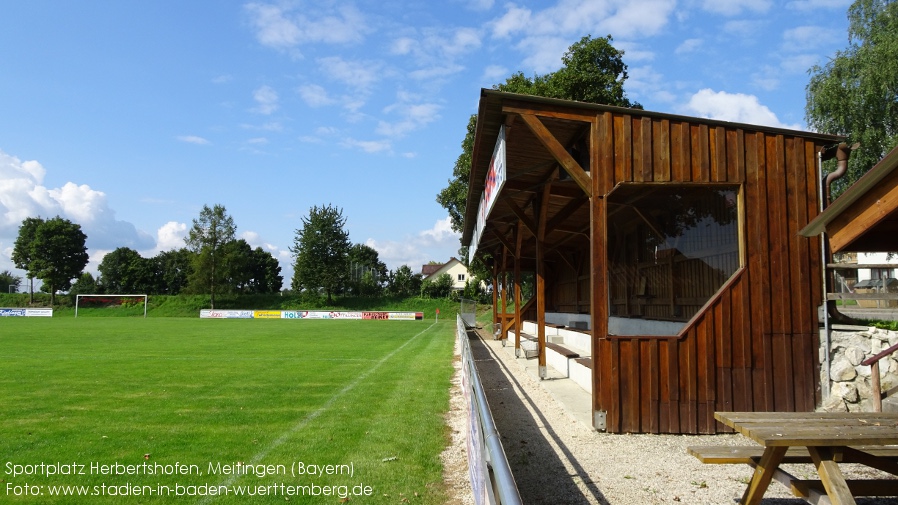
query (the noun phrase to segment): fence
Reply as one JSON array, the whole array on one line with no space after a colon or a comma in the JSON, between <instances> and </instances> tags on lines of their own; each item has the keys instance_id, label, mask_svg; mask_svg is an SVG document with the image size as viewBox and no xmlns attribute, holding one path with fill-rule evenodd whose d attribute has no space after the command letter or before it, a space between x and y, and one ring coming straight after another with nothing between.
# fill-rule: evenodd
<instances>
[{"instance_id":1,"label":"fence","mask_svg":"<svg viewBox=\"0 0 898 505\"><path fill-rule=\"evenodd\" d=\"M472 355L468 335L467 324L459 313L457 320L457 337L460 344L462 360L462 388L466 403L467 425L467 443L469 471L474 498L477 505L517 505L522 503L514 478L512 474L481 383Z\"/></svg>"},{"instance_id":2,"label":"fence","mask_svg":"<svg viewBox=\"0 0 898 505\"><path fill-rule=\"evenodd\" d=\"M476 302L469 299L461 298L460 303L459 314L462 320L468 328L472 328L476 327Z\"/></svg>"}]
</instances>

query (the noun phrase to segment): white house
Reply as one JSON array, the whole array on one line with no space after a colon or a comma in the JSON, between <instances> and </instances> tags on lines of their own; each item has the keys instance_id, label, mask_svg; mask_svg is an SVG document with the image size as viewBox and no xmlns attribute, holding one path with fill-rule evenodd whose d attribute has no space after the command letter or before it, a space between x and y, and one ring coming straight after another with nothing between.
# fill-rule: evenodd
<instances>
[{"instance_id":1,"label":"white house","mask_svg":"<svg viewBox=\"0 0 898 505\"><path fill-rule=\"evenodd\" d=\"M453 282L452 290L463 290L470 275L466 266L460 261L453 257L446 263L441 265L437 264L433 264L423 265L422 270L423 281L433 281L443 274L449 274Z\"/></svg>"}]
</instances>

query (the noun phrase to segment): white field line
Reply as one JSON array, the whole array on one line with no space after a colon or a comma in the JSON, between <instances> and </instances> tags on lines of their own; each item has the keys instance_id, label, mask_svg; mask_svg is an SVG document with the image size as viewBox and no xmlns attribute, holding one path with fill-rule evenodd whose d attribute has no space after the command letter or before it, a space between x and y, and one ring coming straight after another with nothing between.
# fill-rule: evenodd
<instances>
[{"instance_id":1,"label":"white field line","mask_svg":"<svg viewBox=\"0 0 898 505\"><path fill-rule=\"evenodd\" d=\"M272 451L282 445L295 434L326 411L340 398L355 388L393 356L435 326L436 321L398 347L378 361L370 368L358 376L350 383L326 401L323 405L300 420L289 429L284 432L276 439L257 453L249 460L248 464L256 464L263 459ZM219 485L231 486L239 475L231 475ZM208 503L210 496L198 502L202 504Z\"/></svg>"}]
</instances>

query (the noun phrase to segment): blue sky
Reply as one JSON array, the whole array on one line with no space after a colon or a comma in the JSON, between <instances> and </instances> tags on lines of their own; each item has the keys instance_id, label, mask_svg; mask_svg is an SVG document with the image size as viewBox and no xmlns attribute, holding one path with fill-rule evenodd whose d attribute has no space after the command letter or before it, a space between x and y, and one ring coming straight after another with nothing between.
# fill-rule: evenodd
<instances>
[{"instance_id":1,"label":"blue sky","mask_svg":"<svg viewBox=\"0 0 898 505\"><path fill-rule=\"evenodd\" d=\"M80 224L88 237L92 273L105 253L126 245L148 257L183 245L183 237L203 205L223 204L236 223L238 236L271 252L281 263L287 288L292 274L289 247L312 206L333 205L342 209L351 241L372 246L391 270L406 263L416 271L427 261L446 262L460 245L435 197L451 176L470 115L476 111L480 88L500 83L517 70L531 76L558 70L564 50L585 35L612 35L629 68L628 96L649 110L806 130L804 112L808 70L848 46L846 12L851 0L577 0L500 2L491 0L399 1L104 1L64 2L60 1L0 2L0 229L0 270L16 271L9 256L23 218L62 216Z\"/></svg>"}]
</instances>

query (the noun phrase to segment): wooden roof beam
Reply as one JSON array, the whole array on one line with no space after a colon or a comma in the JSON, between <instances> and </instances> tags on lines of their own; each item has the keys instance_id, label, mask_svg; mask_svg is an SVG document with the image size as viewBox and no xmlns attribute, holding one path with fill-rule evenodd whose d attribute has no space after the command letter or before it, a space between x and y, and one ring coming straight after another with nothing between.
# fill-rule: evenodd
<instances>
[{"instance_id":1,"label":"wooden roof beam","mask_svg":"<svg viewBox=\"0 0 898 505\"><path fill-rule=\"evenodd\" d=\"M586 172L549 130L535 114L520 113L520 116L524 122L558 162L561 166L572 178L588 197L592 197L592 185L590 177Z\"/></svg>"},{"instance_id":2,"label":"wooden roof beam","mask_svg":"<svg viewBox=\"0 0 898 505\"><path fill-rule=\"evenodd\" d=\"M515 215L523 224L528 230L532 235L537 235L537 228L536 224L530 217L526 215L525 211L518 206L511 200L509 199L506 203Z\"/></svg>"}]
</instances>

